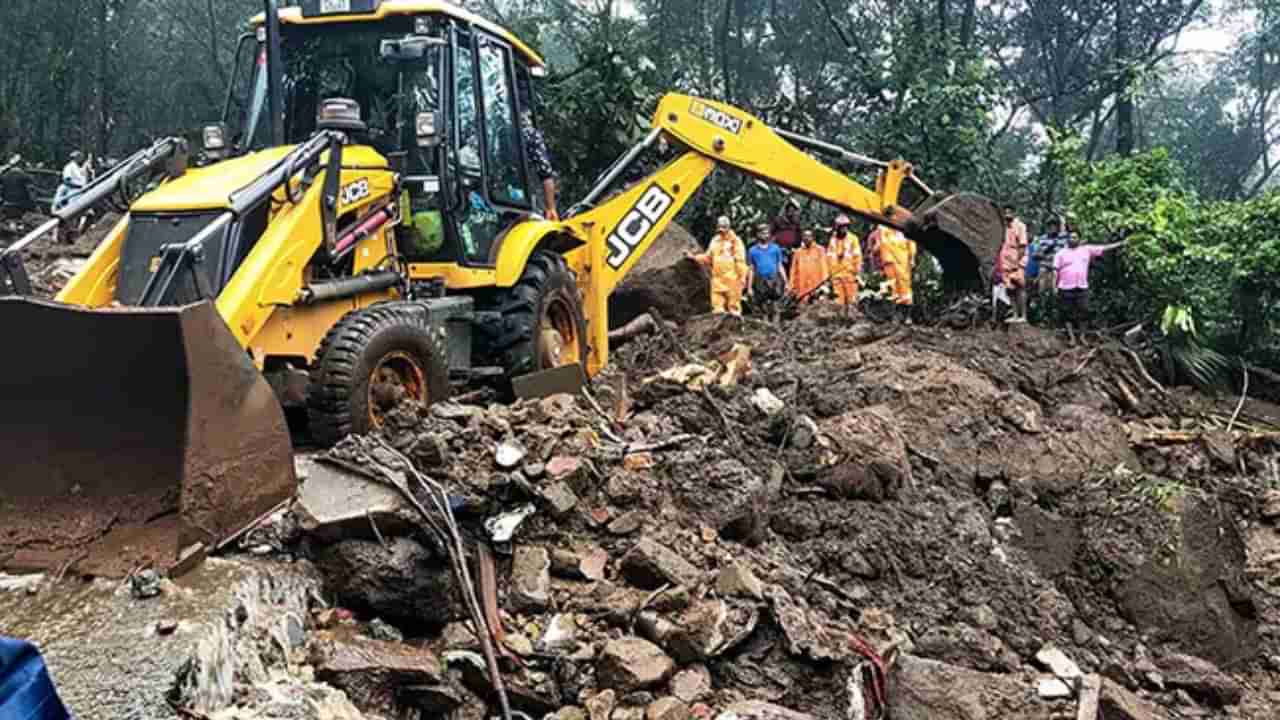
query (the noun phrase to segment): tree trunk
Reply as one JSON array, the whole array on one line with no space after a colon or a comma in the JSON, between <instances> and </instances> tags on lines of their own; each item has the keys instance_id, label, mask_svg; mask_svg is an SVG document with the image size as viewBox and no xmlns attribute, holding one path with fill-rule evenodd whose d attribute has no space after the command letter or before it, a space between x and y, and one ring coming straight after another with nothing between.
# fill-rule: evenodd
<instances>
[{"instance_id":1,"label":"tree trunk","mask_svg":"<svg viewBox=\"0 0 1280 720\"><path fill-rule=\"evenodd\" d=\"M966 50L971 49L973 42L975 33L976 21L976 8L977 0L964 0L965 4L961 21L959 41L959 45L961 49Z\"/></svg>"},{"instance_id":2,"label":"tree trunk","mask_svg":"<svg viewBox=\"0 0 1280 720\"><path fill-rule=\"evenodd\" d=\"M1127 0L1119 0L1116 5L1115 48L1115 60L1117 68L1117 76L1115 98L1117 115L1116 136L1116 150L1120 156L1131 156L1136 145L1135 138L1133 88L1134 80L1131 65L1130 35L1131 9Z\"/></svg>"}]
</instances>

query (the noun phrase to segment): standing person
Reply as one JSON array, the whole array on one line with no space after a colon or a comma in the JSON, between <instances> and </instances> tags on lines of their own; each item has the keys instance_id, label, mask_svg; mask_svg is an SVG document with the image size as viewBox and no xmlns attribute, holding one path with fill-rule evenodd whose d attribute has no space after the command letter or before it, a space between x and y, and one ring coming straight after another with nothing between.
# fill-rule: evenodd
<instances>
[{"instance_id":1,"label":"standing person","mask_svg":"<svg viewBox=\"0 0 1280 720\"><path fill-rule=\"evenodd\" d=\"M910 314L913 299L912 276L916 260L917 247L914 242L906 238L898 230L881 225L879 245L881 265L884 276L892 285L892 297L899 310L899 321L904 320L908 325L912 322Z\"/></svg>"},{"instance_id":2,"label":"standing person","mask_svg":"<svg viewBox=\"0 0 1280 720\"><path fill-rule=\"evenodd\" d=\"M1064 217L1056 216L1053 220L1047 233L1038 238L1034 244L1036 259L1039 271L1037 279L1038 285L1038 293L1043 296L1051 294L1056 290L1056 272L1054 268L1054 260L1058 252L1068 248L1070 235Z\"/></svg>"},{"instance_id":3,"label":"standing person","mask_svg":"<svg viewBox=\"0 0 1280 720\"><path fill-rule=\"evenodd\" d=\"M21 168L22 159L19 154L15 154L0 174L0 200L3 204L3 212L5 219L10 222L10 229L13 230L15 221L19 220L24 214L35 210L35 204L30 193L31 176Z\"/></svg>"},{"instance_id":4,"label":"standing person","mask_svg":"<svg viewBox=\"0 0 1280 720\"><path fill-rule=\"evenodd\" d=\"M863 260L860 238L850 232L850 219L842 214L836 218L833 234L827 247L828 265L837 302L851 314L857 305L859 276L861 272Z\"/></svg>"},{"instance_id":5,"label":"standing person","mask_svg":"<svg viewBox=\"0 0 1280 720\"><path fill-rule=\"evenodd\" d=\"M525 110L521 115L521 129L529 167L538 175L541 185L545 218L552 221L559 221L557 201L557 183L558 177L542 132L534 125L531 111Z\"/></svg>"},{"instance_id":6,"label":"standing person","mask_svg":"<svg viewBox=\"0 0 1280 720\"><path fill-rule=\"evenodd\" d=\"M1007 205L1003 208L1006 227L1005 240L1000 252L999 260L1006 289L1012 301L1013 313L1007 322L1014 323L1026 323L1026 286L1027 240L1026 225L1017 218L1011 205Z\"/></svg>"},{"instance_id":7,"label":"standing person","mask_svg":"<svg viewBox=\"0 0 1280 720\"><path fill-rule=\"evenodd\" d=\"M769 224L761 223L756 227L756 242L748 252L749 265L748 274L749 279L747 285L748 293L761 302L771 302L782 298L787 289L786 275L783 270L783 256L781 248L772 240Z\"/></svg>"},{"instance_id":8,"label":"standing person","mask_svg":"<svg viewBox=\"0 0 1280 720\"><path fill-rule=\"evenodd\" d=\"M1088 273L1092 261L1109 251L1124 246L1124 241L1105 245L1082 245L1079 235L1073 232L1068 239L1068 249L1059 251L1053 259L1057 277L1057 289L1063 317L1073 343L1075 342L1074 325L1078 324L1082 332L1087 329L1089 318L1089 290Z\"/></svg>"},{"instance_id":9,"label":"standing person","mask_svg":"<svg viewBox=\"0 0 1280 720\"><path fill-rule=\"evenodd\" d=\"M785 203L783 213L771 221L770 228L774 242L787 253L792 252L800 246L802 233L799 203L793 198L788 198Z\"/></svg>"},{"instance_id":10,"label":"standing person","mask_svg":"<svg viewBox=\"0 0 1280 720\"><path fill-rule=\"evenodd\" d=\"M696 255L690 253L688 257L711 269L711 306L714 313L729 313L738 316L742 315L742 296L748 276L748 268L745 248L741 240L732 229L730 218L722 215L717 221L718 233L711 241L705 253Z\"/></svg>"},{"instance_id":11,"label":"standing person","mask_svg":"<svg viewBox=\"0 0 1280 720\"><path fill-rule=\"evenodd\" d=\"M52 209L55 211L59 209L67 202L84 189L88 182L86 170L83 164L84 155L77 150L71 153L69 161L62 170L61 183L55 194Z\"/></svg>"},{"instance_id":12,"label":"standing person","mask_svg":"<svg viewBox=\"0 0 1280 720\"><path fill-rule=\"evenodd\" d=\"M811 229L802 232L802 245L793 253L790 272L791 293L801 302L808 303L813 301L817 290L825 283L829 276L829 270L826 251L816 244L816 235Z\"/></svg>"}]
</instances>

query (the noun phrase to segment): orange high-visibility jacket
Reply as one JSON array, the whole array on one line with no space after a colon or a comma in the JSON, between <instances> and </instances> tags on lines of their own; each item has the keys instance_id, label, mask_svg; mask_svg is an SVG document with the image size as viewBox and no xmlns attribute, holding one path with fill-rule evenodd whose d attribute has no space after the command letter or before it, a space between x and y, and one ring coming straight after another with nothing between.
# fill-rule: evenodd
<instances>
[{"instance_id":1,"label":"orange high-visibility jacket","mask_svg":"<svg viewBox=\"0 0 1280 720\"><path fill-rule=\"evenodd\" d=\"M842 239L832 234L828 247L828 262L831 274L834 278L855 277L861 272L863 260L860 240L855 234L849 233Z\"/></svg>"},{"instance_id":2,"label":"orange high-visibility jacket","mask_svg":"<svg viewBox=\"0 0 1280 720\"><path fill-rule=\"evenodd\" d=\"M736 233L731 231L724 237L718 233L712 240L705 253L696 257L698 261L711 269L711 292L728 292L734 290L742 290L746 281L748 269L745 246Z\"/></svg>"},{"instance_id":3,"label":"orange high-visibility jacket","mask_svg":"<svg viewBox=\"0 0 1280 720\"><path fill-rule=\"evenodd\" d=\"M816 244L809 247L800 247L793 251L790 273L790 281L792 292L796 297L803 297L813 291L825 282L829 273L826 250Z\"/></svg>"}]
</instances>

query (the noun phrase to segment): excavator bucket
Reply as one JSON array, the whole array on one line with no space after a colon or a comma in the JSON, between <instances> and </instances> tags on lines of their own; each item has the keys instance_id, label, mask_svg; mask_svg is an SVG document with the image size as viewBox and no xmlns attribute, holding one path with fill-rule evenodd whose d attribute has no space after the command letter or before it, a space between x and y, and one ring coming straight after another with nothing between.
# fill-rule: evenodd
<instances>
[{"instance_id":1,"label":"excavator bucket","mask_svg":"<svg viewBox=\"0 0 1280 720\"><path fill-rule=\"evenodd\" d=\"M92 576L122 577L145 566L175 575L293 495L296 485L291 445L283 413L271 390L209 302L171 308L82 309L60 304L13 297L0 299L0 327L24 345L5 352L0 360L0 437L5 440L0 462L0 570L74 572Z\"/></svg>"},{"instance_id":2,"label":"excavator bucket","mask_svg":"<svg viewBox=\"0 0 1280 720\"><path fill-rule=\"evenodd\" d=\"M912 211L912 219L908 221L905 234L938 259L943 268L945 282L949 289L964 290L984 288L1004 239L1005 227L1000 209L989 198L971 193L937 194L930 197Z\"/></svg>"}]
</instances>

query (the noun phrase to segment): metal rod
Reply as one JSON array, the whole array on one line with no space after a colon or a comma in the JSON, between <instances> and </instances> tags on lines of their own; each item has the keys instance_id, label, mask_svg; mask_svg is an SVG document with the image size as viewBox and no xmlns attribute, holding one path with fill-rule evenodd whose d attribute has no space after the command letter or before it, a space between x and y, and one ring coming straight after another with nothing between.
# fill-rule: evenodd
<instances>
[{"instance_id":1,"label":"metal rod","mask_svg":"<svg viewBox=\"0 0 1280 720\"><path fill-rule=\"evenodd\" d=\"M652 146L662 132L660 128L655 128L638 144L633 147L608 169L583 200L573 206L568 213L570 217L594 204L630 166L639 156L642 152Z\"/></svg>"},{"instance_id":2,"label":"metal rod","mask_svg":"<svg viewBox=\"0 0 1280 720\"><path fill-rule=\"evenodd\" d=\"M19 253L34 242L53 230L59 225L60 221L57 217L49 220L30 232L21 239L0 251L0 259L13 254Z\"/></svg>"},{"instance_id":3,"label":"metal rod","mask_svg":"<svg viewBox=\"0 0 1280 720\"><path fill-rule=\"evenodd\" d=\"M256 37L254 33L245 33L240 36L237 42L236 51L233 57L233 64L232 75L229 82L221 117L221 121L225 123L229 122L229 115L235 89L239 74L240 64L240 58L246 41L252 40Z\"/></svg>"},{"instance_id":4,"label":"metal rod","mask_svg":"<svg viewBox=\"0 0 1280 720\"><path fill-rule=\"evenodd\" d=\"M285 145L285 132L284 128L282 78L283 74L280 37L280 27L276 0L264 0L265 15L264 22L266 31L268 86L268 100L272 145L276 146Z\"/></svg>"},{"instance_id":5,"label":"metal rod","mask_svg":"<svg viewBox=\"0 0 1280 720\"><path fill-rule=\"evenodd\" d=\"M806 148L834 155L846 160L882 168L888 168L890 163L857 153L827 142L781 129L777 129L775 132L792 143Z\"/></svg>"}]
</instances>

